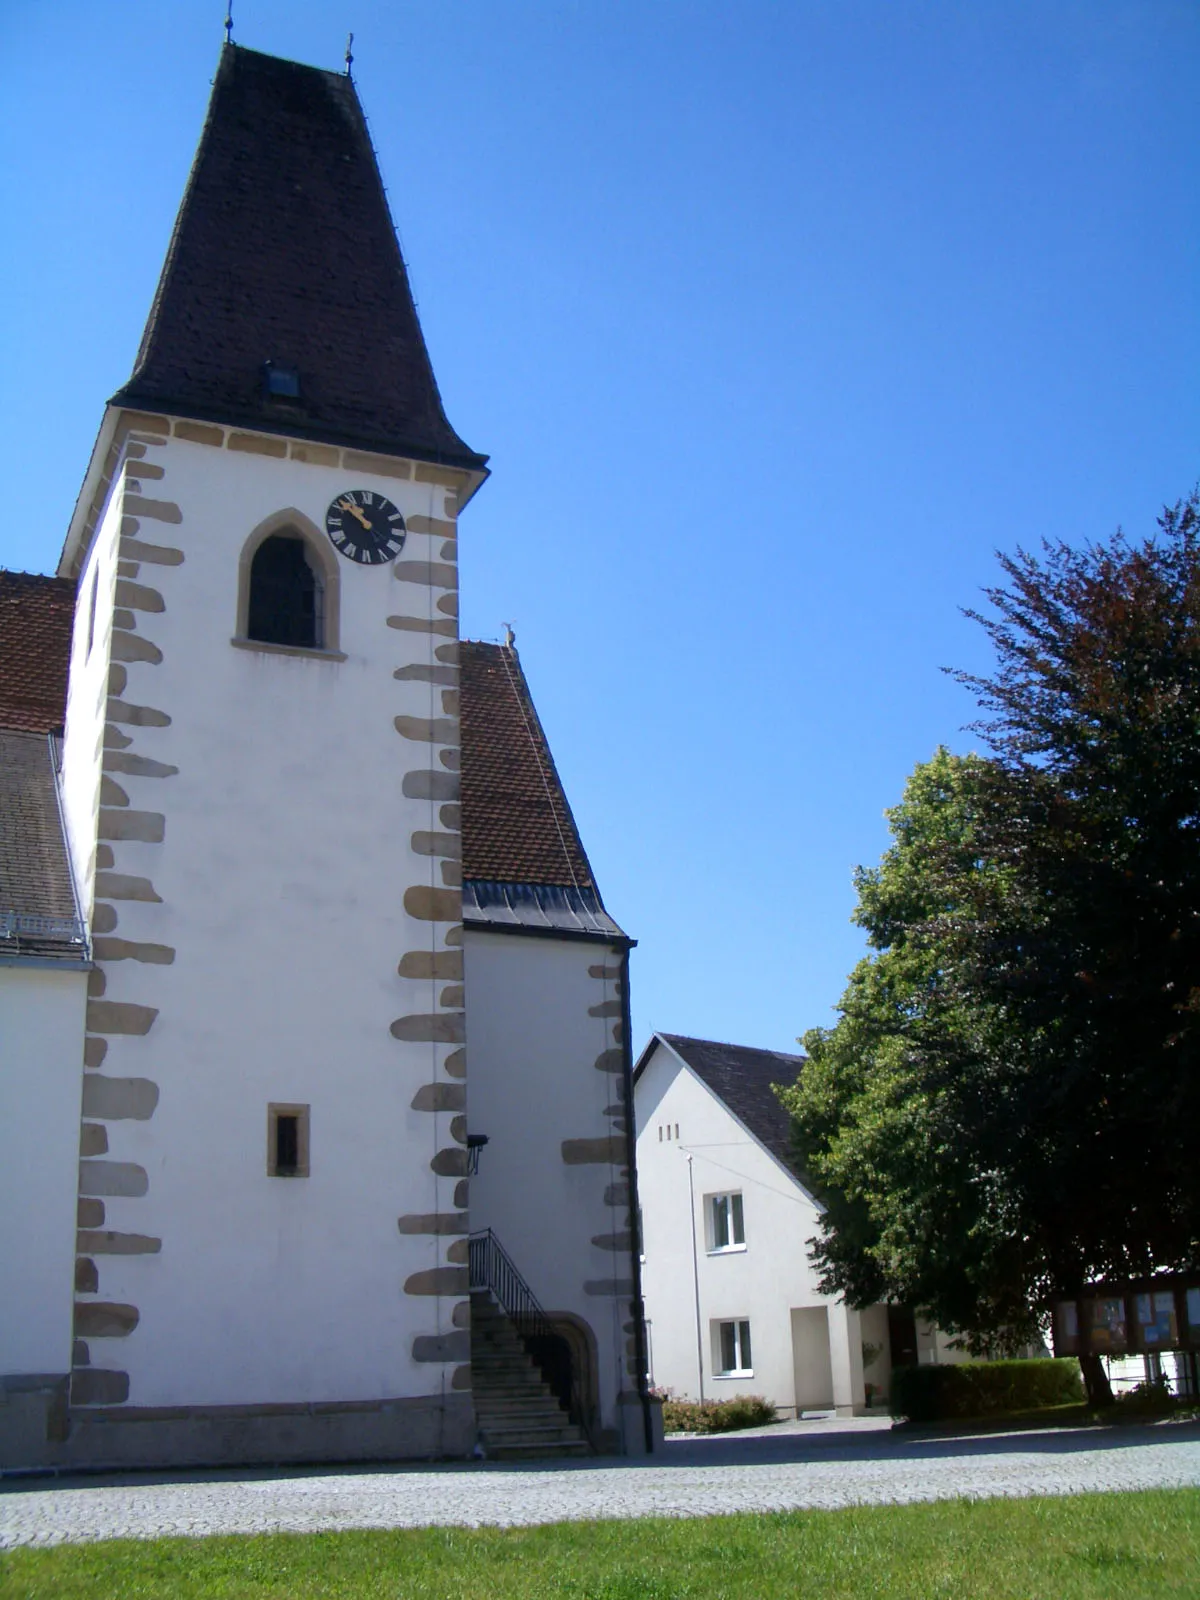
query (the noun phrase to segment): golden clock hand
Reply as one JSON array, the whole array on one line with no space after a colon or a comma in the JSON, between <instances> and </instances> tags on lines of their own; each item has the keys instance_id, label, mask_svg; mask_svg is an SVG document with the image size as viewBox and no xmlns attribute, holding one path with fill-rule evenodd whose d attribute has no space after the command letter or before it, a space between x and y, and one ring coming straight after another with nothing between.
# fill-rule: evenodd
<instances>
[{"instance_id":1,"label":"golden clock hand","mask_svg":"<svg viewBox=\"0 0 1200 1600\"><path fill-rule=\"evenodd\" d=\"M368 532L372 531L372 524L359 507L347 499L339 502L339 508L353 515Z\"/></svg>"}]
</instances>

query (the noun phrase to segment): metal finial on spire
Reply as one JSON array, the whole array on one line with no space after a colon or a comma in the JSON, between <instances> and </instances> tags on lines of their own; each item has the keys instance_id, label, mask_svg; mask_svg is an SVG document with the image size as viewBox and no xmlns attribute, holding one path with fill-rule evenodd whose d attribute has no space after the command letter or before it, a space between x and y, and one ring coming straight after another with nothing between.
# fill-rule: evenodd
<instances>
[{"instance_id":1,"label":"metal finial on spire","mask_svg":"<svg viewBox=\"0 0 1200 1600\"><path fill-rule=\"evenodd\" d=\"M348 34L345 55L345 75L349 78L352 74L352 70L353 58L352 49L354 38L353 31Z\"/></svg>"},{"instance_id":2,"label":"metal finial on spire","mask_svg":"<svg viewBox=\"0 0 1200 1600\"><path fill-rule=\"evenodd\" d=\"M225 34L227 44L232 42L233 19L232 10L233 0L227 0L227 11L224 23Z\"/></svg>"}]
</instances>

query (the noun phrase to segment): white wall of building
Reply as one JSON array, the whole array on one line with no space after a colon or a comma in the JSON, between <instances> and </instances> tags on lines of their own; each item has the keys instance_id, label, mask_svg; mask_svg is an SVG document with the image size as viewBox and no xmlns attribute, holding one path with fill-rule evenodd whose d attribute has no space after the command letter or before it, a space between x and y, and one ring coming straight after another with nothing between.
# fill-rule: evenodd
<instances>
[{"instance_id":1,"label":"white wall of building","mask_svg":"<svg viewBox=\"0 0 1200 1600\"><path fill-rule=\"evenodd\" d=\"M0 965L0 1216L4 1223L2 1285L0 1289L0 1375L65 1375L71 1368L73 1291L76 1225L76 1177L79 1151L81 1060L86 973L18 964Z\"/></svg>"},{"instance_id":2,"label":"white wall of building","mask_svg":"<svg viewBox=\"0 0 1200 1600\"><path fill-rule=\"evenodd\" d=\"M659 1042L636 1084L637 1158L645 1257L642 1269L654 1383L686 1398L724 1399L740 1395L764 1395L786 1415L794 1410L799 1392L801 1409L860 1410L864 1403L861 1315L820 1293L806 1245L818 1233L819 1207L793 1176L668 1047ZM710 1197L734 1191L743 1196L744 1248L712 1249ZM749 1320L753 1371L743 1376L722 1376L719 1371L718 1329L722 1321Z\"/></svg>"},{"instance_id":3,"label":"white wall of building","mask_svg":"<svg viewBox=\"0 0 1200 1600\"><path fill-rule=\"evenodd\" d=\"M447 926L409 916L403 898L410 885L443 885L440 861L412 850L414 830L441 830L437 804L403 795L403 776L422 764L444 773L439 746L399 737L396 715L442 718L441 688L394 678L396 668L430 660L444 636L389 628L391 615L434 616L439 591L339 558L342 661L235 648L239 556L250 533L269 516L294 507L320 530L334 495L356 486L384 493L407 517L445 518L446 487L173 440L145 451L164 476L141 489L179 508L181 520L142 520L137 538L183 551L182 565L142 565L136 581L160 592L165 609L137 613L137 630L162 650L162 663L130 662L123 700L168 714L170 725L132 728L136 753L179 769L172 777L115 773L133 809L165 815L164 841L116 844L118 872L151 881L157 899L117 899L117 938L172 948L169 965L130 959L107 963L105 1001L155 1007L159 1014L147 1036L111 1036L104 1075L152 1079L160 1093L153 1117L110 1122L108 1160L144 1168L148 1194L107 1198L108 1228L161 1237L161 1252L101 1259L98 1298L137 1307L139 1323L128 1337L91 1339L91 1364L129 1372L131 1406L371 1399L435 1393L449 1381L450 1367L413 1361L412 1335L449 1333L454 1298L405 1294L410 1275L446 1265L449 1239L398 1232L400 1215L451 1210L456 1176L434 1176L429 1161L453 1143L449 1116L411 1109L417 1090L440 1079L449 1044L397 1042L388 1029L399 1016L440 1011L443 984L400 978L396 967L405 951L444 949ZM311 1176L284 1180L266 1174L268 1102L311 1106ZM93 730L91 671L73 679L69 744L84 746ZM443 534L411 533L401 559L444 561Z\"/></svg>"},{"instance_id":4,"label":"white wall of building","mask_svg":"<svg viewBox=\"0 0 1200 1600\"><path fill-rule=\"evenodd\" d=\"M620 1098L620 1076L597 1070L595 1063L612 1045L613 1016L593 1014L616 997L615 980L594 975L601 968L616 969L619 959L604 943L491 932L468 926L466 935L471 1131L489 1136L471 1187L471 1229L492 1228L547 1312L570 1313L586 1322L596 1340L603 1426L642 1425L641 1410L631 1404L615 1410L616 1395L635 1386L625 1367L631 1266L628 1248L613 1248L609 1236L624 1231L628 1207L609 1203L624 1187L623 1133L612 1115ZM618 1138L614 1159L568 1164L561 1158L564 1140Z\"/></svg>"},{"instance_id":5,"label":"white wall of building","mask_svg":"<svg viewBox=\"0 0 1200 1600\"><path fill-rule=\"evenodd\" d=\"M61 788L64 819L79 903L85 919L90 916L103 739L108 688L109 655L114 607L113 601L123 494L119 487L105 508L79 579L69 669L66 729L62 759Z\"/></svg>"}]
</instances>

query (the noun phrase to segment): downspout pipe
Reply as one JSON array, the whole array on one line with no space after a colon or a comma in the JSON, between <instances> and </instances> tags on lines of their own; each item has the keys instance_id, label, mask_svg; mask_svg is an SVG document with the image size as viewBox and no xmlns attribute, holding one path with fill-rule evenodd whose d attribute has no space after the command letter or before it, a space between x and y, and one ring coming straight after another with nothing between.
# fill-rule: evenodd
<instances>
[{"instance_id":1,"label":"downspout pipe","mask_svg":"<svg viewBox=\"0 0 1200 1600\"><path fill-rule=\"evenodd\" d=\"M634 1106L631 1003L630 996L630 948L627 943L622 950L622 1071L626 1112L625 1128L630 1216L632 1303L638 1392L642 1413L646 1454L652 1453L654 1446L650 1399L647 1382L647 1352L641 1268L641 1232L636 1160L636 1132Z\"/></svg>"}]
</instances>

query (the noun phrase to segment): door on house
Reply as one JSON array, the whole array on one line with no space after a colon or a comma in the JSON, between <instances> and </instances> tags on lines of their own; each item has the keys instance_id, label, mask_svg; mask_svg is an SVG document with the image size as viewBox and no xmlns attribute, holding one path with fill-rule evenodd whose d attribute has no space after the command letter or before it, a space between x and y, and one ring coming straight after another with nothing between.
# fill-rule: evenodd
<instances>
[{"instance_id":1,"label":"door on house","mask_svg":"<svg viewBox=\"0 0 1200 1600\"><path fill-rule=\"evenodd\" d=\"M834 1405L828 1310L824 1305L791 1309L791 1325L796 1416L807 1410L828 1410Z\"/></svg>"}]
</instances>

